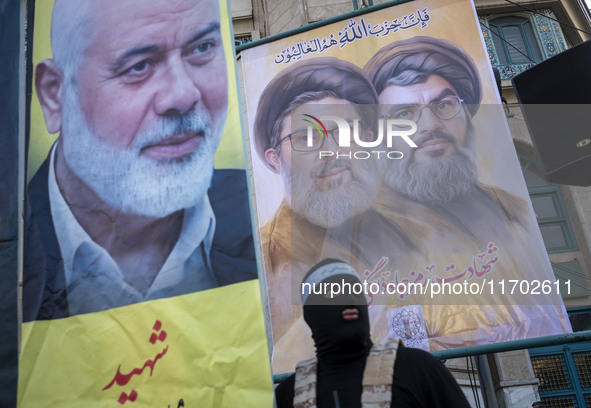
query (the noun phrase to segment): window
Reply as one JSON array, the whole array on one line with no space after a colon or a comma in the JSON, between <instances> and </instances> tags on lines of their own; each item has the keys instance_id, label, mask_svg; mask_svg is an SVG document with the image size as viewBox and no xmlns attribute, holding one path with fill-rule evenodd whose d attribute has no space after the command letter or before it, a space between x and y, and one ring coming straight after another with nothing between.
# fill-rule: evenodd
<instances>
[{"instance_id":1,"label":"window","mask_svg":"<svg viewBox=\"0 0 591 408\"><path fill-rule=\"evenodd\" d=\"M583 343L534 349L529 350L534 374L540 381L538 387L540 396L548 407L565 408L588 406L591 401L591 358L591 346L588 342Z\"/></svg>"},{"instance_id":2,"label":"window","mask_svg":"<svg viewBox=\"0 0 591 408\"><path fill-rule=\"evenodd\" d=\"M577 251L578 247L570 222L559 186L547 182L543 177L541 172L535 163L530 159L520 155L520 161L534 210L542 235L548 253Z\"/></svg>"},{"instance_id":3,"label":"window","mask_svg":"<svg viewBox=\"0 0 591 408\"><path fill-rule=\"evenodd\" d=\"M252 35L248 34L243 34L245 35L236 35L235 38L234 36L235 46L238 46L252 41Z\"/></svg>"},{"instance_id":4,"label":"window","mask_svg":"<svg viewBox=\"0 0 591 408\"><path fill-rule=\"evenodd\" d=\"M559 186L547 182L543 177L541 172L535 162L525 156L519 155L521 165L525 180L545 246L548 253L568 252L577 251L578 247ZM560 283L560 293L564 299L586 296L590 293L587 282L587 276L583 273L580 263L576 259L568 262L552 263L552 268L555 276Z\"/></svg>"},{"instance_id":5,"label":"window","mask_svg":"<svg viewBox=\"0 0 591 408\"><path fill-rule=\"evenodd\" d=\"M541 61L542 57L534 32L530 19L522 17L511 16L497 18L489 22L489 27L493 34L492 37L496 52L500 65L512 65L527 64Z\"/></svg>"},{"instance_id":6,"label":"window","mask_svg":"<svg viewBox=\"0 0 591 408\"><path fill-rule=\"evenodd\" d=\"M591 342L582 342L534 349L530 349L529 352L534 374L540 381L538 387L541 399L551 408L563 408L591 406ZM586 307L572 309L568 311L573 331L591 330L591 309Z\"/></svg>"}]
</instances>

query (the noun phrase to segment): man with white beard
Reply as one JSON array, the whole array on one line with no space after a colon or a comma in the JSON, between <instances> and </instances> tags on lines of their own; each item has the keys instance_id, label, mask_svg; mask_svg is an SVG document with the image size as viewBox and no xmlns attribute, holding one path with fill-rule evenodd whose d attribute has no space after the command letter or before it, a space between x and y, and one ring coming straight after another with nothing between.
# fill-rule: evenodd
<instances>
[{"instance_id":1,"label":"man with white beard","mask_svg":"<svg viewBox=\"0 0 591 408\"><path fill-rule=\"evenodd\" d=\"M145 1L57 0L53 10L51 34L53 58L37 64L35 83L48 131L60 134L47 159L30 183L24 270L24 320L50 319L103 310L149 300L189 293L257 278L244 171L237 170L213 170L213 156L219 144L225 123L228 103L226 63L220 28L220 12L217 0Z\"/></svg>"},{"instance_id":2,"label":"man with white beard","mask_svg":"<svg viewBox=\"0 0 591 408\"><path fill-rule=\"evenodd\" d=\"M310 331L301 319L299 288L304 274L321 259L328 257L345 259L362 271L377 263L369 236L390 243L392 249L402 254L411 252L415 244L395 226L386 231L382 229L380 238L374 234L378 225L388 222L371 208L381 180L378 161L373 159L355 159L354 154L363 150L352 140L350 147L339 147L336 121L326 120L322 122L327 128L327 136L314 132L311 144L307 136L308 122L302 118L322 118L333 115L352 121L359 118L361 124L360 137L369 140L374 134L370 128L377 122L375 108L377 97L371 84L361 69L348 62L330 57L321 57L295 63L277 75L266 87L259 100L253 131L256 152L270 170L281 175L284 187L284 199L276 213L261 230L262 244L275 348L273 358L274 373L292 370L294 362L313 353L313 345L306 333ZM320 156L320 151L333 153Z\"/></svg>"}]
</instances>

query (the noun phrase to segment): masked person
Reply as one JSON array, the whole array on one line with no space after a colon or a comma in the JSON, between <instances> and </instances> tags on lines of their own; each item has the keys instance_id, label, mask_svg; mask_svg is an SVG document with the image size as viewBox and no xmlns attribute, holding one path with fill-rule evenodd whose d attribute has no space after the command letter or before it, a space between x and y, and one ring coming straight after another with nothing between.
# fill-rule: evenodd
<instances>
[{"instance_id":1,"label":"masked person","mask_svg":"<svg viewBox=\"0 0 591 408\"><path fill-rule=\"evenodd\" d=\"M288 407L336 407L340 408L355 407L470 407L465 396L449 371L439 360L422 350L405 347L399 339L392 339L384 343L373 344L370 337L370 324L366 298L358 289L363 287L356 272L349 264L333 259L326 259L312 268L302 282L302 299L304 319L311 329L316 349L316 358L298 363L295 373L283 381L276 389L277 407Z\"/></svg>"}]
</instances>

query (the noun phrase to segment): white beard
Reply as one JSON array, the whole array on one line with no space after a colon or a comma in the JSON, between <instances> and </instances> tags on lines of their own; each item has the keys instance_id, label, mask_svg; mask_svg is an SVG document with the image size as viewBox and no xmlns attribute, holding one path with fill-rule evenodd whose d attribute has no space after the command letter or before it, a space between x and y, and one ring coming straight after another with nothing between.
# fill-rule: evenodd
<instances>
[{"instance_id":1,"label":"white beard","mask_svg":"<svg viewBox=\"0 0 591 408\"><path fill-rule=\"evenodd\" d=\"M150 129L135 136L131 146L125 149L111 146L101 140L92 133L81 109L75 87L68 87L64 94L64 111L68 119L63 121L62 140L65 159L71 170L99 196L107 204L123 212L158 218L162 218L176 211L194 206L206 197L213 173L213 157L219 141L218 129L212 130L211 119L206 111L193 111L180 117L163 118ZM190 155L177 160L167 161L157 161L141 156L140 152L142 148L172 135L182 133L188 131L201 132L204 136L198 148Z\"/></svg>"},{"instance_id":2,"label":"white beard","mask_svg":"<svg viewBox=\"0 0 591 408\"><path fill-rule=\"evenodd\" d=\"M414 141L419 145L432 138L443 138L453 143L457 153L424 163L415 163L412 151L406 158L398 160L393 160L386 165L384 179L385 183L395 191L415 201L434 206L445 205L465 195L475 187L478 181L477 165L473 158L474 152L470 147L474 138L473 131L470 126L467 132L466 146L461 145L452 137L439 132L434 136L428 135L421 140Z\"/></svg>"},{"instance_id":3,"label":"white beard","mask_svg":"<svg viewBox=\"0 0 591 408\"><path fill-rule=\"evenodd\" d=\"M287 196L291 197L291 207L293 211L314 224L326 228L333 228L362 213L370 208L378 191L380 180L380 176L373 159L359 160L353 165L351 161L355 159L338 159L322 161L320 165L309 171L302 169L294 169L294 157L292 154L292 168L281 173ZM316 178L326 172L339 167L345 167L351 170L352 180L345 185L334 185L332 190L320 191L316 185ZM282 169L286 168L282 159Z\"/></svg>"}]
</instances>

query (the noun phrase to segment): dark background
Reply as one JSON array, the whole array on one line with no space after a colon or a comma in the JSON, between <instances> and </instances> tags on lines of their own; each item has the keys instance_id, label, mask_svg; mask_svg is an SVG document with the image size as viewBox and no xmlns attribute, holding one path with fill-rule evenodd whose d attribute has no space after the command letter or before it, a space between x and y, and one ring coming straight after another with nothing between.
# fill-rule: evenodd
<instances>
[{"instance_id":1,"label":"dark background","mask_svg":"<svg viewBox=\"0 0 591 408\"><path fill-rule=\"evenodd\" d=\"M18 235L18 148L19 78L20 30L20 0L0 0L0 201L0 400L0 407L16 407L18 360L17 348L18 340L17 299L18 276L17 263Z\"/></svg>"}]
</instances>

